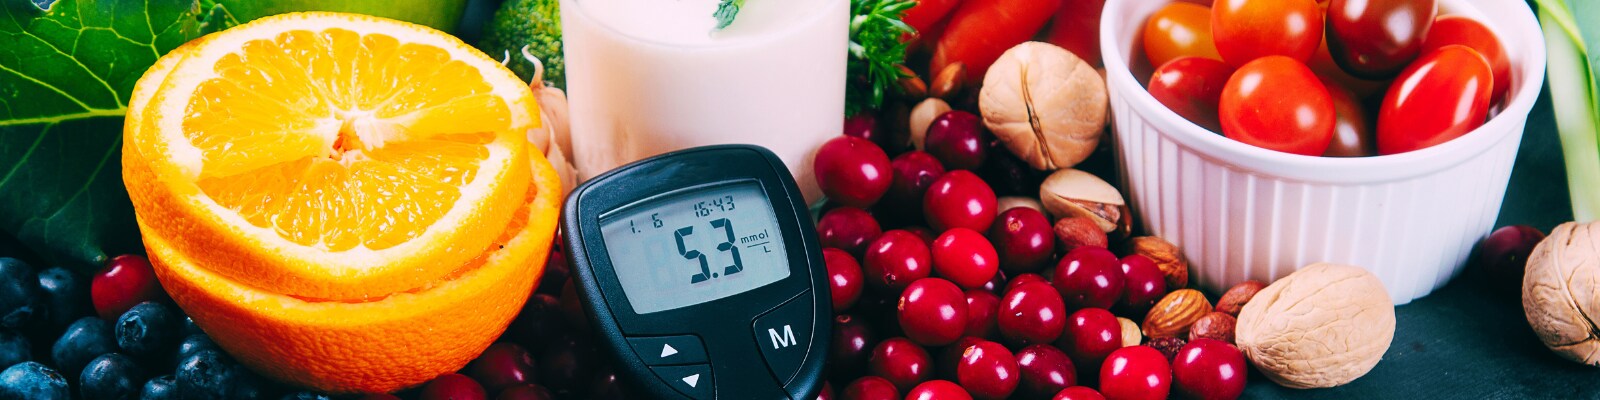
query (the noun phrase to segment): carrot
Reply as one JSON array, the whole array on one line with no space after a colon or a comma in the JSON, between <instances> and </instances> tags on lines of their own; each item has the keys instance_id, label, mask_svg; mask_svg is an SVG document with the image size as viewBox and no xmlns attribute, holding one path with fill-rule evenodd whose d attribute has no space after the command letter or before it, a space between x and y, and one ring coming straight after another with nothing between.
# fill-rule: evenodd
<instances>
[{"instance_id":1,"label":"carrot","mask_svg":"<svg viewBox=\"0 0 1600 400\"><path fill-rule=\"evenodd\" d=\"M949 64L959 62L966 66L968 82L976 82L982 79L988 68L1004 51L1033 37L1060 7L1063 0L968 0L961 3L951 16L943 35L938 41L931 63L930 74L935 74Z\"/></svg>"}]
</instances>

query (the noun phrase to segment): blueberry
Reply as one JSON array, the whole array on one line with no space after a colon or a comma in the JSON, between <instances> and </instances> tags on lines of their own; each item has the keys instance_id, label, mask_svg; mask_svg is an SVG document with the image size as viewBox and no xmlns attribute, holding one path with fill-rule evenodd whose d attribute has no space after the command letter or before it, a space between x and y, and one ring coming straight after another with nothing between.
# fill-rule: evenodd
<instances>
[{"instance_id":1,"label":"blueberry","mask_svg":"<svg viewBox=\"0 0 1600 400\"><path fill-rule=\"evenodd\" d=\"M81 318L71 324L53 346L51 354L56 366L60 371L68 376L76 376L89 361L101 355L117 351L113 335L113 330L110 324L99 318L90 316Z\"/></svg>"},{"instance_id":2,"label":"blueberry","mask_svg":"<svg viewBox=\"0 0 1600 400\"><path fill-rule=\"evenodd\" d=\"M0 327L11 328L23 328L43 315L43 299L38 295L40 291L38 278L30 266L15 258L0 258L0 311Z\"/></svg>"},{"instance_id":3,"label":"blueberry","mask_svg":"<svg viewBox=\"0 0 1600 400\"><path fill-rule=\"evenodd\" d=\"M139 394L140 368L133 359L119 353L109 353L96 358L88 363L81 373L78 387L82 398L88 400L106 399L111 400L133 400Z\"/></svg>"},{"instance_id":4,"label":"blueberry","mask_svg":"<svg viewBox=\"0 0 1600 400\"><path fill-rule=\"evenodd\" d=\"M61 400L71 399L66 379L57 371L37 362L30 361L11 366L0 373L0 399Z\"/></svg>"},{"instance_id":5,"label":"blueberry","mask_svg":"<svg viewBox=\"0 0 1600 400\"><path fill-rule=\"evenodd\" d=\"M219 350L219 348L206 334L195 334L187 337L181 342L177 348L176 355L176 360L181 361L197 351L206 349Z\"/></svg>"},{"instance_id":6,"label":"blueberry","mask_svg":"<svg viewBox=\"0 0 1600 400\"><path fill-rule=\"evenodd\" d=\"M198 327L190 316L184 315L182 319L180 333L182 337L187 337L198 334L204 334L204 332Z\"/></svg>"},{"instance_id":7,"label":"blueberry","mask_svg":"<svg viewBox=\"0 0 1600 400\"><path fill-rule=\"evenodd\" d=\"M241 400L250 400L265 399L269 398L272 387L269 385L268 381L241 365L236 365L233 373L234 377L234 384L229 397L230 399Z\"/></svg>"},{"instance_id":8,"label":"blueberry","mask_svg":"<svg viewBox=\"0 0 1600 400\"><path fill-rule=\"evenodd\" d=\"M139 398L142 400L177 400L179 397L174 375L169 374L150 379L151 380L145 382Z\"/></svg>"},{"instance_id":9,"label":"blueberry","mask_svg":"<svg viewBox=\"0 0 1600 400\"><path fill-rule=\"evenodd\" d=\"M327 395L310 392L306 392L302 391L302 392L291 393L281 398L283 400L331 400L331 397L327 396Z\"/></svg>"},{"instance_id":10,"label":"blueberry","mask_svg":"<svg viewBox=\"0 0 1600 400\"><path fill-rule=\"evenodd\" d=\"M181 326L177 314L169 307L160 303L147 301L134 306L120 316L114 326L117 345L134 356L147 357L165 353L176 343Z\"/></svg>"},{"instance_id":11,"label":"blueberry","mask_svg":"<svg viewBox=\"0 0 1600 400\"><path fill-rule=\"evenodd\" d=\"M234 382L237 370L234 361L221 351L212 349L205 349L197 351L180 361L176 373L176 383L179 392L184 394L184 399L197 400L204 400L228 398Z\"/></svg>"},{"instance_id":12,"label":"blueberry","mask_svg":"<svg viewBox=\"0 0 1600 400\"><path fill-rule=\"evenodd\" d=\"M2 328L0 328L0 367L8 367L31 359L32 351L30 343L26 336L14 330Z\"/></svg>"},{"instance_id":13,"label":"blueberry","mask_svg":"<svg viewBox=\"0 0 1600 400\"><path fill-rule=\"evenodd\" d=\"M42 320L50 332L59 332L76 319L92 313L90 301L88 280L62 267L54 267L38 273L38 283L43 297L45 318Z\"/></svg>"}]
</instances>

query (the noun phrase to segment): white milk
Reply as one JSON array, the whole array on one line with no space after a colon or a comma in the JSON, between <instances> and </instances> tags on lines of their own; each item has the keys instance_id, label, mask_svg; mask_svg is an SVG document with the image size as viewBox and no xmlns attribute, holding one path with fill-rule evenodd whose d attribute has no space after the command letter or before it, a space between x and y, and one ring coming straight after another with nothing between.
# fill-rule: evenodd
<instances>
[{"instance_id":1,"label":"white milk","mask_svg":"<svg viewBox=\"0 0 1600 400\"><path fill-rule=\"evenodd\" d=\"M820 144L842 132L849 14L849 0L748 0L732 24L719 32L713 15L720 0L561 0L573 153L580 180L587 179L629 162L678 149L711 144L745 143L765 146L781 157L795 175L809 202L820 197L812 172L812 155Z\"/></svg>"}]
</instances>

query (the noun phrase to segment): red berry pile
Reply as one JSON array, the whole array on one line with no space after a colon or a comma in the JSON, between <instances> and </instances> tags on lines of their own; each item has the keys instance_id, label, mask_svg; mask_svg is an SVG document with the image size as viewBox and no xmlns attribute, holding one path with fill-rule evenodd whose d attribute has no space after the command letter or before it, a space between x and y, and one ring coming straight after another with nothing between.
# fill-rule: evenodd
<instances>
[{"instance_id":1,"label":"red berry pile","mask_svg":"<svg viewBox=\"0 0 1600 400\"><path fill-rule=\"evenodd\" d=\"M829 383L819 399L1161 399L1170 395L1204 399L1233 399L1241 395L1247 371L1242 354L1230 344L1203 338L1187 344L1181 337L1158 340L1172 349L1140 345L1125 347L1118 315L1138 322L1169 290L1163 270L1152 259L1133 253L1120 258L1103 243L1061 248L1050 218L1038 209L1021 207L999 210L998 194L1035 196L1038 185L1008 180L1029 174L995 174L993 164L1016 158L999 146L974 115L955 110L933 121L924 151L884 145L884 137L867 118L851 118L845 134L820 146L813 168L828 199L818 223L836 316L827 374Z\"/></svg>"}]
</instances>

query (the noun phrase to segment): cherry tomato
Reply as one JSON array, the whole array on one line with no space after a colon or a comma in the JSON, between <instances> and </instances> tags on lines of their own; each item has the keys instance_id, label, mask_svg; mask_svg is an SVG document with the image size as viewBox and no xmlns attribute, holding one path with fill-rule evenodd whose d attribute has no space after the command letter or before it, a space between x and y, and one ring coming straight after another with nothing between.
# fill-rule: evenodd
<instances>
[{"instance_id":1,"label":"cherry tomato","mask_svg":"<svg viewBox=\"0 0 1600 400\"><path fill-rule=\"evenodd\" d=\"M1493 73L1494 87L1490 104L1498 104L1503 100L1509 88L1511 67L1505 49L1497 37L1488 27L1473 19L1457 15L1444 15L1435 20L1432 27L1422 45L1422 52L1428 52L1452 44L1464 45L1475 50L1488 61Z\"/></svg>"},{"instance_id":2,"label":"cherry tomato","mask_svg":"<svg viewBox=\"0 0 1600 400\"><path fill-rule=\"evenodd\" d=\"M1221 126L1218 117L1218 106L1225 85L1234 71L1232 67L1218 60L1196 57L1182 57L1161 65L1150 79L1148 89L1149 93L1160 102L1186 119L1214 132L1221 132Z\"/></svg>"},{"instance_id":3,"label":"cherry tomato","mask_svg":"<svg viewBox=\"0 0 1600 400\"><path fill-rule=\"evenodd\" d=\"M1046 41L1061 47L1075 54L1092 66L1100 67L1102 63L1099 44L1100 17L1106 0L1068 0L1062 2L1061 7L1057 10L1049 32Z\"/></svg>"},{"instance_id":4,"label":"cherry tomato","mask_svg":"<svg viewBox=\"0 0 1600 400\"><path fill-rule=\"evenodd\" d=\"M1325 152L1333 136L1335 113L1333 102L1324 86L1310 70L1300 62L1285 56L1267 56L1241 66L1228 81L1223 90L1219 108L1220 122L1225 136L1255 146L1295 154L1318 156Z\"/></svg>"},{"instance_id":5,"label":"cherry tomato","mask_svg":"<svg viewBox=\"0 0 1600 400\"><path fill-rule=\"evenodd\" d=\"M1362 104L1350 90L1340 86L1326 77L1319 76L1333 101L1336 116L1334 136L1328 148L1323 155L1327 157L1362 157L1376 155L1375 142L1372 125Z\"/></svg>"},{"instance_id":6,"label":"cherry tomato","mask_svg":"<svg viewBox=\"0 0 1600 400\"><path fill-rule=\"evenodd\" d=\"M1398 154L1430 147L1458 137L1483 124L1487 114L1493 83L1492 69L1484 58L1473 49L1460 45L1448 45L1423 55L1401 72L1386 94L1379 109L1377 143L1379 154Z\"/></svg>"},{"instance_id":7,"label":"cherry tomato","mask_svg":"<svg viewBox=\"0 0 1600 400\"><path fill-rule=\"evenodd\" d=\"M1380 95L1387 89L1388 81L1365 80L1351 75L1338 65L1333 59L1328 48L1326 35L1317 50L1306 64L1309 68L1326 82L1330 81L1350 90L1358 98L1363 99Z\"/></svg>"},{"instance_id":8,"label":"cherry tomato","mask_svg":"<svg viewBox=\"0 0 1600 400\"><path fill-rule=\"evenodd\" d=\"M1355 76L1370 79L1384 79L1392 77L1418 56L1424 37L1432 24L1437 11L1437 0L1330 0L1327 9L1327 26L1328 44L1334 59L1345 70Z\"/></svg>"},{"instance_id":9,"label":"cherry tomato","mask_svg":"<svg viewBox=\"0 0 1600 400\"><path fill-rule=\"evenodd\" d=\"M1222 60L1211 34L1211 10L1207 7L1190 3L1177 2L1168 4L1151 15L1144 26L1143 37L1144 50L1152 66L1161 66L1177 58L1189 56Z\"/></svg>"},{"instance_id":10,"label":"cherry tomato","mask_svg":"<svg viewBox=\"0 0 1600 400\"><path fill-rule=\"evenodd\" d=\"M1213 5L1211 17L1212 34L1222 60L1236 66L1241 66L1255 59L1271 55L1283 55L1303 63L1315 52L1323 34L1323 20L1321 10L1314 0L1220 0Z\"/></svg>"}]
</instances>

